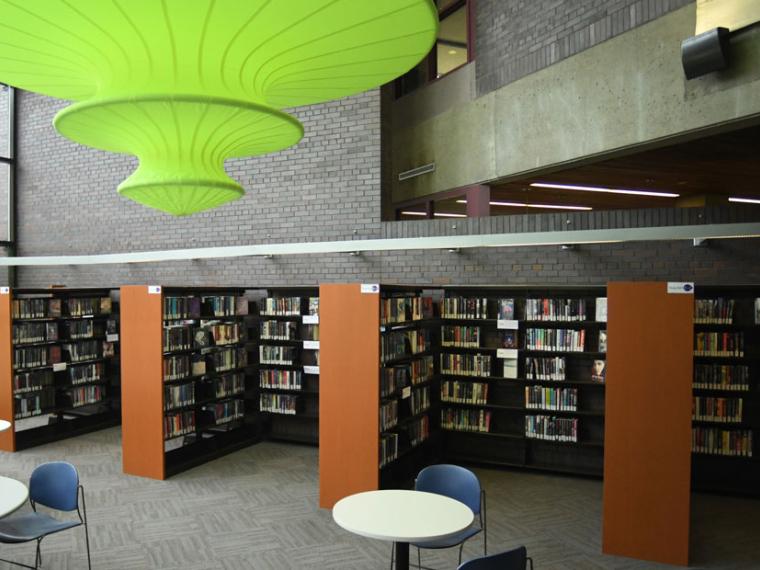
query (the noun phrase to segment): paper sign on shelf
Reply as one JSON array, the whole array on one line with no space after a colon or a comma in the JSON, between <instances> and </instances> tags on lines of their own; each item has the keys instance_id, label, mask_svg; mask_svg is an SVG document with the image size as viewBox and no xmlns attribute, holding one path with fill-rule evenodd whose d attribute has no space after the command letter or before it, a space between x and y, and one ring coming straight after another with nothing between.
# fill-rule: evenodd
<instances>
[{"instance_id":1,"label":"paper sign on shelf","mask_svg":"<svg viewBox=\"0 0 760 570\"><path fill-rule=\"evenodd\" d=\"M379 284L361 284L360 289L361 293L364 294L375 294L379 293Z\"/></svg>"},{"instance_id":2,"label":"paper sign on shelf","mask_svg":"<svg viewBox=\"0 0 760 570\"><path fill-rule=\"evenodd\" d=\"M667 294L694 294L694 282L667 282Z\"/></svg>"},{"instance_id":3,"label":"paper sign on shelf","mask_svg":"<svg viewBox=\"0 0 760 570\"><path fill-rule=\"evenodd\" d=\"M55 372L62 371L66 370L67 366L67 363L63 362L59 363L55 363L51 366L53 366L53 371Z\"/></svg>"},{"instance_id":4,"label":"paper sign on shelf","mask_svg":"<svg viewBox=\"0 0 760 570\"><path fill-rule=\"evenodd\" d=\"M411 395L411 387L405 387L402 389L402 393L401 397L402 399L406 399L410 397Z\"/></svg>"},{"instance_id":5,"label":"paper sign on shelf","mask_svg":"<svg viewBox=\"0 0 760 570\"><path fill-rule=\"evenodd\" d=\"M303 314L302 319L303 324L318 324L319 322L319 315L304 315Z\"/></svg>"},{"instance_id":6,"label":"paper sign on shelf","mask_svg":"<svg viewBox=\"0 0 760 570\"><path fill-rule=\"evenodd\" d=\"M518 349L498 348L496 358L518 358Z\"/></svg>"},{"instance_id":7,"label":"paper sign on shelf","mask_svg":"<svg viewBox=\"0 0 760 570\"><path fill-rule=\"evenodd\" d=\"M155 285L150 285L152 286L148 286L148 293L151 294L161 294L161 286Z\"/></svg>"},{"instance_id":8,"label":"paper sign on shelf","mask_svg":"<svg viewBox=\"0 0 760 570\"><path fill-rule=\"evenodd\" d=\"M9 294L10 290L10 288L8 287L0 287L0 294L5 295Z\"/></svg>"},{"instance_id":9,"label":"paper sign on shelf","mask_svg":"<svg viewBox=\"0 0 760 570\"><path fill-rule=\"evenodd\" d=\"M319 366L306 366L306 364L303 368L304 373L307 374L319 374Z\"/></svg>"},{"instance_id":10,"label":"paper sign on shelf","mask_svg":"<svg viewBox=\"0 0 760 570\"><path fill-rule=\"evenodd\" d=\"M115 342L119 340L119 335L117 334L107 334L106 336L106 340L109 342Z\"/></svg>"},{"instance_id":11,"label":"paper sign on shelf","mask_svg":"<svg viewBox=\"0 0 760 570\"><path fill-rule=\"evenodd\" d=\"M519 321L515 320L510 320L499 319L497 322L497 329L510 329L517 330L519 327Z\"/></svg>"},{"instance_id":12,"label":"paper sign on shelf","mask_svg":"<svg viewBox=\"0 0 760 570\"><path fill-rule=\"evenodd\" d=\"M319 341L308 340L304 340L303 343L303 348L307 350L319 350L320 346L319 345Z\"/></svg>"}]
</instances>

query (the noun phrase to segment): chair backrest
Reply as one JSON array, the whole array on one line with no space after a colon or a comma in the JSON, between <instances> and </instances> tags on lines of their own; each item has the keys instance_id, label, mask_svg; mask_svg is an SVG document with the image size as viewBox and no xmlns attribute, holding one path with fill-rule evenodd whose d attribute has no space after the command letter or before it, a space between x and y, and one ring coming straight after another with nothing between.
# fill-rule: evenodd
<instances>
[{"instance_id":1,"label":"chair backrest","mask_svg":"<svg viewBox=\"0 0 760 570\"><path fill-rule=\"evenodd\" d=\"M478 478L472 471L460 466L448 464L440 464L427 467L420 471L415 482L415 490L440 494L457 500L468 506L476 515L480 515L481 505L481 487Z\"/></svg>"},{"instance_id":2,"label":"chair backrest","mask_svg":"<svg viewBox=\"0 0 760 570\"><path fill-rule=\"evenodd\" d=\"M79 479L77 470L73 465L67 462L49 462L36 467L31 475L29 488L30 500L35 503L54 509L62 511L72 511L78 509L78 493Z\"/></svg>"},{"instance_id":3,"label":"chair backrest","mask_svg":"<svg viewBox=\"0 0 760 570\"><path fill-rule=\"evenodd\" d=\"M527 563L527 549L523 546L515 549L470 560L460 565L457 570L525 570Z\"/></svg>"}]
</instances>

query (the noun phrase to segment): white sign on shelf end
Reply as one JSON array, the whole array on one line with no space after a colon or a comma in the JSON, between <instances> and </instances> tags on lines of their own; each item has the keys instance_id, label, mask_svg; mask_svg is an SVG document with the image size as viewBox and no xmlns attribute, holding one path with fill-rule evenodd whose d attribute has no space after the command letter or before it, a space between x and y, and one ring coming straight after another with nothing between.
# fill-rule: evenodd
<instances>
[{"instance_id":1,"label":"white sign on shelf end","mask_svg":"<svg viewBox=\"0 0 760 570\"><path fill-rule=\"evenodd\" d=\"M161 294L161 286L159 285L149 285L148 288L148 293L151 294Z\"/></svg>"},{"instance_id":2,"label":"white sign on shelf end","mask_svg":"<svg viewBox=\"0 0 760 570\"><path fill-rule=\"evenodd\" d=\"M694 282L667 282L667 294L694 294Z\"/></svg>"},{"instance_id":3,"label":"white sign on shelf end","mask_svg":"<svg viewBox=\"0 0 760 570\"><path fill-rule=\"evenodd\" d=\"M362 294L378 294L380 290L380 285L375 283L371 284L366 284L364 283L360 285L360 290Z\"/></svg>"}]
</instances>

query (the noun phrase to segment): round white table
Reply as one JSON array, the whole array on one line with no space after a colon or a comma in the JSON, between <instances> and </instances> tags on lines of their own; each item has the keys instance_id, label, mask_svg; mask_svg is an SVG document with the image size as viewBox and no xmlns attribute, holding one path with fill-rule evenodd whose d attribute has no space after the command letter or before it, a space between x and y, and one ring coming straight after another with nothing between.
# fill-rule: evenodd
<instances>
[{"instance_id":1,"label":"round white table","mask_svg":"<svg viewBox=\"0 0 760 570\"><path fill-rule=\"evenodd\" d=\"M422 542L450 537L469 527L473 523L474 515L471 509L462 503L446 496L416 491L400 490L382 490L359 493L343 498L333 507L333 519L342 528L358 535L396 543L396 570L409 569L409 543Z\"/></svg>"},{"instance_id":2,"label":"round white table","mask_svg":"<svg viewBox=\"0 0 760 570\"><path fill-rule=\"evenodd\" d=\"M0 432L4 431L10 428L11 427L11 423L5 420L0 419Z\"/></svg>"},{"instance_id":3,"label":"round white table","mask_svg":"<svg viewBox=\"0 0 760 570\"><path fill-rule=\"evenodd\" d=\"M13 512L23 505L27 499L29 494L27 486L21 482L14 479L0 476L0 517L3 517Z\"/></svg>"}]
</instances>

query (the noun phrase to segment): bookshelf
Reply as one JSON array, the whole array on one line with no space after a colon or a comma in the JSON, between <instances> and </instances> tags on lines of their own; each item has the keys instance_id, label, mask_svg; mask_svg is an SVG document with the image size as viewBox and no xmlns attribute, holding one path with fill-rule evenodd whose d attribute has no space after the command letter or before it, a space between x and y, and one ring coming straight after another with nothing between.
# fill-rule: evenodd
<instances>
[{"instance_id":1,"label":"bookshelf","mask_svg":"<svg viewBox=\"0 0 760 570\"><path fill-rule=\"evenodd\" d=\"M258 441L260 429L258 425L258 391L249 361L249 300L245 290L237 288L190 288L151 286L124 286L121 291L123 314L122 324L123 430L123 467L125 473L158 479L162 479Z\"/></svg>"},{"instance_id":2,"label":"bookshelf","mask_svg":"<svg viewBox=\"0 0 760 570\"><path fill-rule=\"evenodd\" d=\"M266 418L268 437L277 440L317 445L319 440L319 380L320 348L319 325L319 289L313 288L280 287L255 292L255 300L258 310L253 331L257 339L257 374L259 395L258 408Z\"/></svg>"},{"instance_id":3,"label":"bookshelf","mask_svg":"<svg viewBox=\"0 0 760 570\"><path fill-rule=\"evenodd\" d=\"M595 476L601 476L603 461L604 399L604 368L600 366L598 378L592 379L595 362L605 362L605 346L599 347L600 337L606 343L606 322L596 320L596 300L605 297L604 287L546 289L519 287L445 287L442 292L440 324L441 334L440 354L442 450L448 460L518 467Z\"/></svg>"},{"instance_id":4,"label":"bookshelf","mask_svg":"<svg viewBox=\"0 0 760 570\"><path fill-rule=\"evenodd\" d=\"M402 486L438 455L436 446L438 385L435 346L437 342L431 302L418 287L348 284L325 284L320 287L321 350L320 409L320 507L332 507L337 500L352 493L375 489Z\"/></svg>"},{"instance_id":5,"label":"bookshelf","mask_svg":"<svg viewBox=\"0 0 760 570\"><path fill-rule=\"evenodd\" d=\"M760 319L759 308L760 288L751 286L697 286L695 290L694 335L694 366L692 414L692 488L698 490L756 496L760 495L757 483L760 478L760 463L756 438L760 429L760 402L758 398L760 367Z\"/></svg>"},{"instance_id":6,"label":"bookshelf","mask_svg":"<svg viewBox=\"0 0 760 570\"><path fill-rule=\"evenodd\" d=\"M0 290L0 363L0 416L13 424L12 429L0 434L0 450L14 451L119 424L120 418L119 343L119 308L117 292L106 289L11 289L3 286Z\"/></svg>"}]
</instances>

